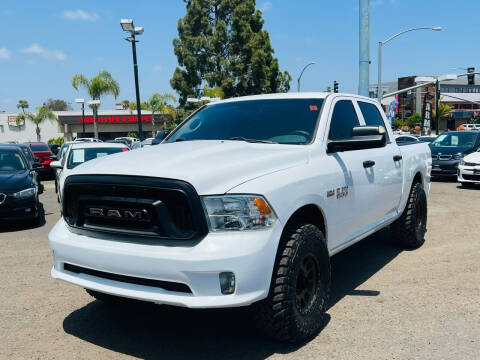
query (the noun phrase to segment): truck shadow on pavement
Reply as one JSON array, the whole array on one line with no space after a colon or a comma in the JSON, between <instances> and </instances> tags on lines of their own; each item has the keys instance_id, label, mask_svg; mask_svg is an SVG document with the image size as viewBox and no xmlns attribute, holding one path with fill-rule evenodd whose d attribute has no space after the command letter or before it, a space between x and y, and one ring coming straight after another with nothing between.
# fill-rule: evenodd
<instances>
[{"instance_id":1,"label":"truck shadow on pavement","mask_svg":"<svg viewBox=\"0 0 480 360\"><path fill-rule=\"evenodd\" d=\"M228 358L233 359L263 359L276 353L286 354L295 351L304 344L292 346L275 343L264 339L256 332L246 309L195 310L141 303L123 307L111 307L98 301L93 301L85 306L74 311L65 318L63 324L65 332L83 340L113 351L145 359L187 359L191 358L210 359ZM401 249L395 248L391 243L389 230L384 230L354 245L332 258L332 294L329 309L346 296L376 296L381 292L377 289L363 290L355 289L380 270L400 253ZM322 329L327 326L331 316L327 314Z\"/></svg>"}]
</instances>

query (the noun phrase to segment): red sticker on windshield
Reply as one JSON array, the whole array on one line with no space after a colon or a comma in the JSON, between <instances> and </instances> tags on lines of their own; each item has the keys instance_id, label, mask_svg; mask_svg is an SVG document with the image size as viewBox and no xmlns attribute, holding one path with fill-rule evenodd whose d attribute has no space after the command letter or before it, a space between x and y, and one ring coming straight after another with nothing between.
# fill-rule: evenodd
<instances>
[{"instance_id":1,"label":"red sticker on windshield","mask_svg":"<svg viewBox=\"0 0 480 360\"><path fill-rule=\"evenodd\" d=\"M315 111L319 109L318 108L316 105L311 105L309 106L311 111Z\"/></svg>"}]
</instances>

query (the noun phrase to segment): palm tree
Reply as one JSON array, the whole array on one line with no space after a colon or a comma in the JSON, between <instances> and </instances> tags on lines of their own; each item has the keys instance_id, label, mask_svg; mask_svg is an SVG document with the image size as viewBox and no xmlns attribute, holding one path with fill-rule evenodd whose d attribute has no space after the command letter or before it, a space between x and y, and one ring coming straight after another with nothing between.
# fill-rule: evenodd
<instances>
[{"instance_id":1,"label":"palm tree","mask_svg":"<svg viewBox=\"0 0 480 360\"><path fill-rule=\"evenodd\" d=\"M72 81L72 85L77 91L80 86L86 89L93 101L94 100L100 100L101 96L109 94L113 95L115 99L118 97L120 90L118 82L116 81L108 71L100 71L98 75L88 80L83 74L77 74L73 76ZM98 129L97 125L98 111L98 106L93 106L94 124L94 137L98 139Z\"/></svg>"},{"instance_id":2,"label":"palm tree","mask_svg":"<svg viewBox=\"0 0 480 360\"><path fill-rule=\"evenodd\" d=\"M40 106L35 109L37 109L37 113L23 112L17 116L18 121L24 121L27 119L34 123L36 126L37 141L41 141L40 129L39 125L48 120L58 120L57 117L51 110L44 106Z\"/></svg>"},{"instance_id":3,"label":"palm tree","mask_svg":"<svg viewBox=\"0 0 480 360\"><path fill-rule=\"evenodd\" d=\"M453 107L452 105L445 103L440 100L438 107L439 118L438 118L439 120L449 115ZM434 109L433 111L433 115L436 116L436 113Z\"/></svg>"},{"instance_id":4,"label":"palm tree","mask_svg":"<svg viewBox=\"0 0 480 360\"><path fill-rule=\"evenodd\" d=\"M25 109L28 108L29 108L29 104L28 101L24 100L19 100L17 106L18 109L22 109L22 112L25 112Z\"/></svg>"},{"instance_id":5,"label":"palm tree","mask_svg":"<svg viewBox=\"0 0 480 360\"><path fill-rule=\"evenodd\" d=\"M176 98L174 95L167 93L162 94L154 93L150 98L148 102L148 108L152 113L152 132L155 137L155 113L164 113L168 114L174 118L175 114L174 107L168 104L169 101L176 102Z\"/></svg>"}]
</instances>

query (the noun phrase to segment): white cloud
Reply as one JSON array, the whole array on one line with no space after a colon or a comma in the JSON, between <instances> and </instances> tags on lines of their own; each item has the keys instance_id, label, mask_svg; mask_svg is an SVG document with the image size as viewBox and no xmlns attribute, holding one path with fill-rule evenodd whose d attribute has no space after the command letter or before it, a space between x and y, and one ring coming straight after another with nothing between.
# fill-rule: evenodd
<instances>
[{"instance_id":1,"label":"white cloud","mask_svg":"<svg viewBox=\"0 0 480 360\"><path fill-rule=\"evenodd\" d=\"M89 13L83 10L77 9L79 10L65 10L63 13L63 17L69 20L81 20L92 21L96 21L100 18L98 14L94 12Z\"/></svg>"},{"instance_id":2,"label":"white cloud","mask_svg":"<svg viewBox=\"0 0 480 360\"><path fill-rule=\"evenodd\" d=\"M37 43L33 43L29 48L23 49L22 50L23 53L32 54L38 55L48 59L55 59L60 61L64 61L67 57L65 53L61 50L50 50L43 48Z\"/></svg>"},{"instance_id":3,"label":"white cloud","mask_svg":"<svg viewBox=\"0 0 480 360\"><path fill-rule=\"evenodd\" d=\"M161 70L161 65L157 64L153 66L153 70L157 72Z\"/></svg>"},{"instance_id":4,"label":"white cloud","mask_svg":"<svg viewBox=\"0 0 480 360\"><path fill-rule=\"evenodd\" d=\"M3 47L1 48L0 49L0 59L10 59L11 55L10 51L7 48Z\"/></svg>"},{"instance_id":5,"label":"white cloud","mask_svg":"<svg viewBox=\"0 0 480 360\"><path fill-rule=\"evenodd\" d=\"M272 7L272 3L270 1L266 1L261 4L260 5L259 9L263 12L269 11Z\"/></svg>"}]
</instances>

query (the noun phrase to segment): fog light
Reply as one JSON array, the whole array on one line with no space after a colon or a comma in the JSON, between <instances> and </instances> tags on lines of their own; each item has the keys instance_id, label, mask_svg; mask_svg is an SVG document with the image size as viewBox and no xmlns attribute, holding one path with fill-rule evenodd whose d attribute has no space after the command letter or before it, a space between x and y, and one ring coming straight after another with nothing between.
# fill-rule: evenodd
<instances>
[{"instance_id":1,"label":"fog light","mask_svg":"<svg viewBox=\"0 0 480 360\"><path fill-rule=\"evenodd\" d=\"M31 208L27 208L26 207L25 212L30 213L31 212Z\"/></svg>"},{"instance_id":2,"label":"fog light","mask_svg":"<svg viewBox=\"0 0 480 360\"><path fill-rule=\"evenodd\" d=\"M231 294L233 294L235 290L235 277L234 273L230 272L223 272L219 274L219 278L221 290L222 294L226 295Z\"/></svg>"}]
</instances>

